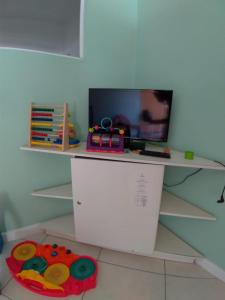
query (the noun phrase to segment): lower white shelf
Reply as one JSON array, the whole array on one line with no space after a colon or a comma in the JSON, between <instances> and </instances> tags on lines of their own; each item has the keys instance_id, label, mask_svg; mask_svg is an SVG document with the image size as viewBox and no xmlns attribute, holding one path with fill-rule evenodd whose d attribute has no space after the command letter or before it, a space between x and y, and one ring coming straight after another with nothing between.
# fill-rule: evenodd
<instances>
[{"instance_id":1,"label":"lower white shelf","mask_svg":"<svg viewBox=\"0 0 225 300\"><path fill-rule=\"evenodd\" d=\"M172 216L184 218L200 219L203 220L214 221L216 220L215 216L196 206L170 193L163 191L162 195L162 199L160 211L160 215ZM34 196L50 198L73 200L72 191L72 183L67 183L69 184L65 184L38 190L34 191L31 195Z\"/></svg>"},{"instance_id":2,"label":"lower white shelf","mask_svg":"<svg viewBox=\"0 0 225 300\"><path fill-rule=\"evenodd\" d=\"M156 245L155 250L151 256L163 259L167 259L177 261L192 263L197 257L201 257L201 254L195 250L169 230L160 224L159 223ZM72 214L65 216L56 218L46 222L42 223L42 229L46 231L46 233L55 236L62 238L71 240L75 240L74 223L74 219Z\"/></svg>"},{"instance_id":3,"label":"lower white shelf","mask_svg":"<svg viewBox=\"0 0 225 300\"><path fill-rule=\"evenodd\" d=\"M72 185L73 184L69 183L67 184L66 184L50 187L34 191L33 191L31 195L34 196L40 197L51 198L63 199L72 200Z\"/></svg>"},{"instance_id":4,"label":"lower white shelf","mask_svg":"<svg viewBox=\"0 0 225 300\"><path fill-rule=\"evenodd\" d=\"M201 220L214 221L216 220L216 217L202 209L174 195L165 191L163 191L162 196L162 200L160 210L160 215L172 216L184 218L199 219Z\"/></svg>"},{"instance_id":5,"label":"lower white shelf","mask_svg":"<svg viewBox=\"0 0 225 300\"><path fill-rule=\"evenodd\" d=\"M190 262L192 263L197 257L201 257L202 255L176 235L171 231L161 224L159 224L158 229L157 238L155 248L155 250L152 256L155 257L171 260L186 262Z\"/></svg>"}]
</instances>

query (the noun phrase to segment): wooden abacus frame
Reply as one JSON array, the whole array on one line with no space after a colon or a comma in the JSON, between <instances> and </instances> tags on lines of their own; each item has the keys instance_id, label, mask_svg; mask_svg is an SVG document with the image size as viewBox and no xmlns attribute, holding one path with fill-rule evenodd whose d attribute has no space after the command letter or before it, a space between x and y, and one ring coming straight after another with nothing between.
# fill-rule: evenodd
<instances>
[{"instance_id":1,"label":"wooden abacus frame","mask_svg":"<svg viewBox=\"0 0 225 300\"><path fill-rule=\"evenodd\" d=\"M31 103L29 110L29 128L28 145L31 147L45 147L56 148L63 151L67 150L69 147L69 136L68 107L67 102L62 105L43 104L39 104ZM57 139L61 138L62 142L61 144L54 142L54 138ZM54 113L58 111L60 113Z\"/></svg>"}]
</instances>

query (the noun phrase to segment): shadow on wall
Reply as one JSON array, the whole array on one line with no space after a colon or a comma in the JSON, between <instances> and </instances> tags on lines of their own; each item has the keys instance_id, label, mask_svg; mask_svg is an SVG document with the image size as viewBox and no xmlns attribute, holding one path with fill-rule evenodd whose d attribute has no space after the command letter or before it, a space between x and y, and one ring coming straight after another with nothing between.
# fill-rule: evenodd
<instances>
[{"instance_id":1,"label":"shadow on wall","mask_svg":"<svg viewBox=\"0 0 225 300\"><path fill-rule=\"evenodd\" d=\"M15 209L12 205L9 197L7 193L0 193L0 233L1 231L3 232L7 231L6 219L7 214L9 217L10 218L7 218L11 220L14 227L17 228L21 227L22 225L21 219Z\"/></svg>"}]
</instances>

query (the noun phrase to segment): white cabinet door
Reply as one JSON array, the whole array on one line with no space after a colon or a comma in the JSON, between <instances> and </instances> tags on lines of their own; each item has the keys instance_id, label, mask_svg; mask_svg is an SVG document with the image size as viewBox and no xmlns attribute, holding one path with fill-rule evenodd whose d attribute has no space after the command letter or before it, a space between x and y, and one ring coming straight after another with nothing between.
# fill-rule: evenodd
<instances>
[{"instance_id":1,"label":"white cabinet door","mask_svg":"<svg viewBox=\"0 0 225 300\"><path fill-rule=\"evenodd\" d=\"M79 158L71 158L73 195L75 219L75 232L76 240L82 242L112 249L149 255L153 252L154 248L157 230L164 171L164 166L146 164Z\"/></svg>"}]
</instances>

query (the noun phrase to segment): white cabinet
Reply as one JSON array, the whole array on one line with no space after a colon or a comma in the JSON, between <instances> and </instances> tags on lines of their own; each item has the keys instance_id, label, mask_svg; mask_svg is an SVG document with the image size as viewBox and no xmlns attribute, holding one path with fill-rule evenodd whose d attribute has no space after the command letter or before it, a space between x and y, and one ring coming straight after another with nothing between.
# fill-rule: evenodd
<instances>
[{"instance_id":1,"label":"white cabinet","mask_svg":"<svg viewBox=\"0 0 225 300\"><path fill-rule=\"evenodd\" d=\"M146 255L151 255L155 246L162 189L164 170L164 165L159 165L94 159L82 158L71 158L73 196L75 220L75 232L76 240L82 242L108 248Z\"/></svg>"},{"instance_id":2,"label":"white cabinet","mask_svg":"<svg viewBox=\"0 0 225 300\"><path fill-rule=\"evenodd\" d=\"M143 156L130 152L119 155L112 153L86 152L86 143L82 143L79 147L62 152L56 149L51 149L25 146L21 147L22 150L60 155L71 157L72 183L39 189L33 192L32 196L72 200L74 204L74 215L57 218L44 223L42 228L49 234L117 250L136 253L159 258L192 263L200 254L168 229L159 224L157 233L157 225L159 214L174 217L215 221L215 216L176 196L162 190L163 173L166 166L210 169L224 171L224 167L217 163L201 157L196 157L190 161L184 159L184 153L172 150L171 159Z\"/></svg>"}]
</instances>

